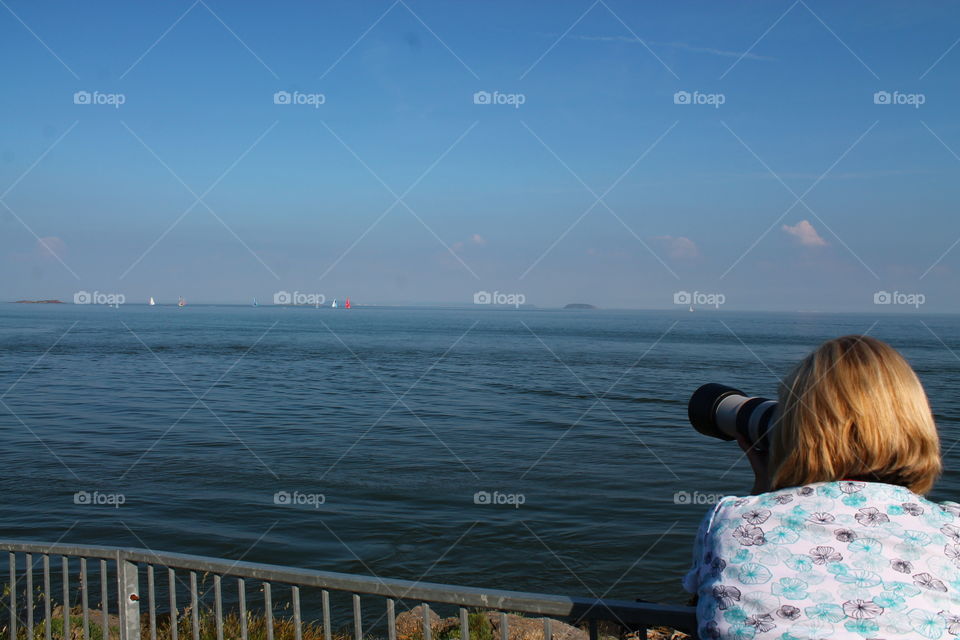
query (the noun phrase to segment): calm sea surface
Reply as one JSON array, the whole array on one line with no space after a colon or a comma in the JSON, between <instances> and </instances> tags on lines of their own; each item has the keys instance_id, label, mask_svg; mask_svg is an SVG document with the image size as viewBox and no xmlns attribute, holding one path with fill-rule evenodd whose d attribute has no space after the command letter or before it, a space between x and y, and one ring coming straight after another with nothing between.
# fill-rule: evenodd
<instances>
[{"instance_id":1,"label":"calm sea surface","mask_svg":"<svg viewBox=\"0 0 960 640\"><path fill-rule=\"evenodd\" d=\"M693 533L711 495L747 492L752 479L737 446L701 437L686 422L689 393L706 381L727 382L757 395L775 395L778 377L820 341L843 334L867 332L890 342L907 356L926 385L942 435L948 470L932 498L960 498L956 465L960 398L957 392L960 346L960 324L954 316L782 314L366 308L348 310L262 307L95 307L0 305L0 426L4 436L0 537L136 546L387 577L568 594L682 601L679 580L688 563ZM77 491L124 495L123 506L74 504ZM499 499L523 504L475 504L476 492L499 493Z\"/></svg>"}]
</instances>

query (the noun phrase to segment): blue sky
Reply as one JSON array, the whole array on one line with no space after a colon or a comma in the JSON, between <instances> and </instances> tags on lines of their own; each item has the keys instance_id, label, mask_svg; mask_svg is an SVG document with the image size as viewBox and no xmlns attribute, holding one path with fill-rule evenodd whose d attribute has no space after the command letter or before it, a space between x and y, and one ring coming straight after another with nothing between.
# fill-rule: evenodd
<instances>
[{"instance_id":1,"label":"blue sky","mask_svg":"<svg viewBox=\"0 0 960 640\"><path fill-rule=\"evenodd\" d=\"M123 293L131 303L147 298L225 302L269 299L278 290L314 292L369 303L470 303L476 290L523 293L529 303L549 307L576 301L623 308L670 308L675 291L723 293L728 308L876 311L875 292L921 293L926 311L957 311L960 223L960 126L957 121L960 7L944 4L785 2L743 3L528 2L246 2L90 3L5 1L0 10L3 91L0 95L0 299L72 297L77 290ZM323 104L274 104L276 91L302 96L322 95ZM475 92L497 93L506 104L475 104ZM96 99L124 104L74 104L77 91ZM892 305L881 310L917 311L914 306Z\"/></svg>"}]
</instances>

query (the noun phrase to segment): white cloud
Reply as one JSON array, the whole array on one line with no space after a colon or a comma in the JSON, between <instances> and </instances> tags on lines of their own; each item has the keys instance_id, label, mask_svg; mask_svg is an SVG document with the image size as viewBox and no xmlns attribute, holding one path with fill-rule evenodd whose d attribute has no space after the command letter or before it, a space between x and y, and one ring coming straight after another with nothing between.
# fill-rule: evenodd
<instances>
[{"instance_id":1,"label":"white cloud","mask_svg":"<svg viewBox=\"0 0 960 640\"><path fill-rule=\"evenodd\" d=\"M485 246L487 242L486 239L479 234L472 234L470 241L474 244L481 246Z\"/></svg>"},{"instance_id":2,"label":"white cloud","mask_svg":"<svg viewBox=\"0 0 960 640\"><path fill-rule=\"evenodd\" d=\"M699 257L700 253L696 244L687 237L657 236L655 239L662 242L671 258L677 260L691 260Z\"/></svg>"},{"instance_id":3,"label":"white cloud","mask_svg":"<svg viewBox=\"0 0 960 640\"><path fill-rule=\"evenodd\" d=\"M805 218L792 227L785 224L781 228L789 234L795 237L800 244L804 246L815 247L826 246L827 242L821 237L814 227Z\"/></svg>"}]
</instances>

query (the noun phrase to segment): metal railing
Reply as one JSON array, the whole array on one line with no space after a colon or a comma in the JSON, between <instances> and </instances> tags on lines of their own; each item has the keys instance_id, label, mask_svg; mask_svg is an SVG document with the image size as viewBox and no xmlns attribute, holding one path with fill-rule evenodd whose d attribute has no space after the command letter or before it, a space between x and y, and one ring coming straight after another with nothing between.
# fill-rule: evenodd
<instances>
[{"instance_id":1,"label":"metal railing","mask_svg":"<svg viewBox=\"0 0 960 640\"><path fill-rule=\"evenodd\" d=\"M508 612L543 617L543 639L552 640L551 617L577 625L588 624L589 640L598 640L598 622L618 626L621 636L634 631L643 639L648 626L666 626L694 634L697 626L693 607L605 599L583 598L457 586L294 568L132 548L0 540L0 551L8 551L9 587L5 597L9 611L9 638L34 638L42 624L45 640L52 640L54 625L62 638L71 638L71 621L84 640L107 640L114 627L120 640L140 640L142 626L153 640L158 640L158 619L166 616L166 637L178 640L179 627L188 623L190 638L199 640L202 607L214 617L216 639L224 640L225 596L236 609L239 622L239 639L248 640L248 580L260 585L267 640L273 640L275 607L273 588L277 584L289 589L295 640L300 640L303 622L301 588L318 589L324 640L333 640L331 593L352 596L352 635L355 640L365 640L361 596L385 598L385 608L367 632L376 633L384 620L387 640L397 640L396 602L413 602L422 605L422 624L418 640L432 640L431 604L459 610L459 639L470 640L470 609L499 612L500 640L509 640ZM61 613L55 622L54 577L62 581ZM209 604L209 587L201 593L197 576L213 577L213 606ZM42 588L37 594L33 567L40 561ZM60 557L59 577L51 575L51 557ZM188 593L189 606L179 608L178 591ZM236 591L226 595L225 578L235 580ZM101 637L91 636L91 623L100 626ZM116 612L118 624L111 625L111 612ZM99 560L99 568L90 568L91 561ZM141 620L141 607L146 607L146 619ZM41 620L34 619L42 606ZM184 571L190 583L182 582Z\"/></svg>"}]
</instances>

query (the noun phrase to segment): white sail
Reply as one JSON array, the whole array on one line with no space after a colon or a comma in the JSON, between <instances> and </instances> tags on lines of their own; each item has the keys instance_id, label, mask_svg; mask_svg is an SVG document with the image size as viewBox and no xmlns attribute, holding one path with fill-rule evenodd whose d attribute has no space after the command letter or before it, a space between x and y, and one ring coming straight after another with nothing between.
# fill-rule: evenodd
<instances>
[{"instance_id":1,"label":"white sail","mask_svg":"<svg viewBox=\"0 0 960 640\"><path fill-rule=\"evenodd\" d=\"M157 304L152 296L149 298L149 304L150 306L154 306Z\"/></svg>"}]
</instances>

